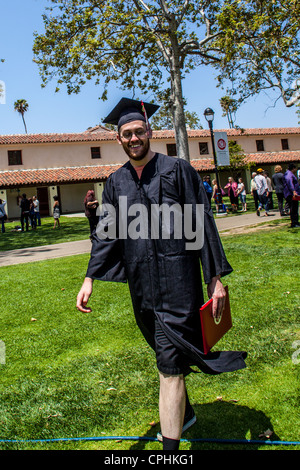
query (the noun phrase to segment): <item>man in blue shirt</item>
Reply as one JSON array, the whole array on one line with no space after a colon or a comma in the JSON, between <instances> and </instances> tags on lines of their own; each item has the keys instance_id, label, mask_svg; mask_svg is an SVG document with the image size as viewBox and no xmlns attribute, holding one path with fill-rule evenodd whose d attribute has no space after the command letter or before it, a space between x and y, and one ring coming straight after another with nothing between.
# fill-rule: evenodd
<instances>
[{"instance_id":1,"label":"man in blue shirt","mask_svg":"<svg viewBox=\"0 0 300 470\"><path fill-rule=\"evenodd\" d=\"M211 203L212 194L213 190L210 183L210 176L208 175L204 177L203 178L203 184L208 198L210 205Z\"/></svg>"}]
</instances>

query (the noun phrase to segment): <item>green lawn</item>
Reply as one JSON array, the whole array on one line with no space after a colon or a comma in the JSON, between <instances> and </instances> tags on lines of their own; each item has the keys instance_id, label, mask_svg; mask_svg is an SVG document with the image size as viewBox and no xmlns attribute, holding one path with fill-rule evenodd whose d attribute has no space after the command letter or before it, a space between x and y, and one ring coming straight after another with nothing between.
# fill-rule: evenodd
<instances>
[{"instance_id":1,"label":"green lawn","mask_svg":"<svg viewBox=\"0 0 300 470\"><path fill-rule=\"evenodd\" d=\"M60 221L61 225L60 229L53 230L53 217L48 217L42 218L42 225L35 230L30 230L27 232L14 231L16 227L20 226L19 220L10 221L5 224L6 231L5 234L0 233L0 251L11 250L21 248L25 248L37 246L41 246L59 243L84 239L89 238L89 225L86 217L75 217L61 216ZM253 198L249 195L247 195L248 212L253 212L255 209ZM230 209L229 197L224 197L224 202L227 206ZM242 213L236 214L232 214L230 210L228 216L231 217L242 216ZM274 208L277 208L277 201L275 196L274 199ZM212 207L215 214L215 204L213 202Z\"/></svg>"},{"instance_id":2,"label":"green lawn","mask_svg":"<svg viewBox=\"0 0 300 470\"><path fill-rule=\"evenodd\" d=\"M29 227L28 232L15 231L16 227L20 226L19 221L10 221L5 224L5 233L0 233L0 251L10 250L29 247L49 245L59 243L79 240L88 238L90 234L88 220L84 217L72 217L62 216L60 219L61 228L53 229L53 218L51 217L42 218L42 225L33 230Z\"/></svg>"},{"instance_id":3,"label":"green lawn","mask_svg":"<svg viewBox=\"0 0 300 470\"><path fill-rule=\"evenodd\" d=\"M0 365L0 439L43 439L106 436L155 436L160 424L153 426L153 422L158 422L158 381L154 355L145 342L135 324L127 285L101 282L96 282L91 304L93 311L86 316L75 309L76 297L86 271L88 255L78 256L0 268L1 289L0 338L6 345L5 364ZM230 288L234 327L219 343L221 349L242 349L248 352L247 369L214 377L198 374L190 375L187 379L189 394L199 420L185 438L260 439L260 435L269 430L273 432L271 440L300 441L299 424L299 365L294 354L300 349L299 296L299 231L279 224L276 228L246 235L224 236L223 242L234 271L226 280ZM0 443L0 449L142 449L161 450L161 444L154 441L109 441L46 443ZM182 442L181 449L224 449L271 450L300 449L300 445L291 446Z\"/></svg>"}]
</instances>

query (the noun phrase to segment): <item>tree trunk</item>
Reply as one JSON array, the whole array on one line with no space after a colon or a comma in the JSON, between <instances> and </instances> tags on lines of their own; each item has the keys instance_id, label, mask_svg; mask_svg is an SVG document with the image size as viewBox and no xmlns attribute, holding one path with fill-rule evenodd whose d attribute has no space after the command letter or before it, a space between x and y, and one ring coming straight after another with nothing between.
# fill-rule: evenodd
<instances>
[{"instance_id":1,"label":"tree trunk","mask_svg":"<svg viewBox=\"0 0 300 470\"><path fill-rule=\"evenodd\" d=\"M172 96L172 108L175 136L177 152L177 157L190 161L188 141L188 136L186 128L183 98L182 92L181 73L180 68L177 68L172 76L171 82Z\"/></svg>"},{"instance_id":2,"label":"tree trunk","mask_svg":"<svg viewBox=\"0 0 300 470\"><path fill-rule=\"evenodd\" d=\"M176 31L177 29L176 25L171 21L172 28L174 32L171 36L171 48L169 52L170 56L171 96L173 120L177 152L177 157L185 160L190 161L188 141L188 136L186 128L182 87L182 81L179 48Z\"/></svg>"},{"instance_id":3,"label":"tree trunk","mask_svg":"<svg viewBox=\"0 0 300 470\"><path fill-rule=\"evenodd\" d=\"M21 113L24 126L25 130L26 135L27 133L27 128L24 117L23 113Z\"/></svg>"}]
</instances>

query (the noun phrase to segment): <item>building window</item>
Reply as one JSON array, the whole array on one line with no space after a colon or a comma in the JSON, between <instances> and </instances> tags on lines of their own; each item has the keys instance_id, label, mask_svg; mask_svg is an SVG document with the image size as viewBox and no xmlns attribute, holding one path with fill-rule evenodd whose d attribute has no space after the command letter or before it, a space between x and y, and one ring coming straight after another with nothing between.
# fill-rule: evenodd
<instances>
[{"instance_id":1,"label":"building window","mask_svg":"<svg viewBox=\"0 0 300 470\"><path fill-rule=\"evenodd\" d=\"M288 139L281 139L281 142L282 150L289 150L289 148Z\"/></svg>"},{"instance_id":2,"label":"building window","mask_svg":"<svg viewBox=\"0 0 300 470\"><path fill-rule=\"evenodd\" d=\"M264 151L264 141L262 140L256 140L256 147L257 151Z\"/></svg>"},{"instance_id":3,"label":"building window","mask_svg":"<svg viewBox=\"0 0 300 470\"><path fill-rule=\"evenodd\" d=\"M97 159L101 158L101 156L100 147L91 147L91 158L93 159Z\"/></svg>"},{"instance_id":4,"label":"building window","mask_svg":"<svg viewBox=\"0 0 300 470\"><path fill-rule=\"evenodd\" d=\"M9 150L8 153L8 165L22 165L22 151L20 150Z\"/></svg>"},{"instance_id":5,"label":"building window","mask_svg":"<svg viewBox=\"0 0 300 470\"><path fill-rule=\"evenodd\" d=\"M209 154L208 145L208 143L206 142L200 142L199 145L200 155L205 155Z\"/></svg>"},{"instance_id":6,"label":"building window","mask_svg":"<svg viewBox=\"0 0 300 470\"><path fill-rule=\"evenodd\" d=\"M170 156L177 156L177 153L176 144L166 144L167 150L167 155Z\"/></svg>"}]
</instances>

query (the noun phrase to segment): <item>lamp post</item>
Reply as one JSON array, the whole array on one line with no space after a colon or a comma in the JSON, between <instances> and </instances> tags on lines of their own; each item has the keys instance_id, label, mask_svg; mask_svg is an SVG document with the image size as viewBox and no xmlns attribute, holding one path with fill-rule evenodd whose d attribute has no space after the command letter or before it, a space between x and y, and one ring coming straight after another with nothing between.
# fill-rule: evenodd
<instances>
[{"instance_id":1,"label":"lamp post","mask_svg":"<svg viewBox=\"0 0 300 470\"><path fill-rule=\"evenodd\" d=\"M211 137L214 161L216 178L217 184L217 197L216 202L218 210L217 211L218 213L222 213L224 212L223 208L222 193L220 184L219 180L219 176L217 164L217 160L215 146L214 138L213 129L214 111L210 108L206 108L204 112L205 119L207 120L209 126Z\"/></svg>"}]
</instances>

